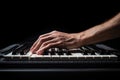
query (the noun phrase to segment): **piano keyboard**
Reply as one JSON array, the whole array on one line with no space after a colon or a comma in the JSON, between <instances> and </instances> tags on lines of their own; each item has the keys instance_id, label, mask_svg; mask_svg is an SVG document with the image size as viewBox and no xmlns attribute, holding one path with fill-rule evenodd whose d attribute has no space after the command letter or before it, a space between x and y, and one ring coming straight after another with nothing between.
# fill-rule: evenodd
<instances>
[{"instance_id":1,"label":"piano keyboard","mask_svg":"<svg viewBox=\"0 0 120 80\"><path fill-rule=\"evenodd\" d=\"M39 55L29 52L29 47L23 44L21 45L20 45L16 48L12 50L12 51L8 53L3 56L5 58L2 60L9 61L117 61L118 59L118 54L117 56L118 51L114 50L114 49L104 45L98 44L97 45L85 46L78 48L73 49L57 48L50 48L43 53L45 54Z\"/></svg>"}]
</instances>

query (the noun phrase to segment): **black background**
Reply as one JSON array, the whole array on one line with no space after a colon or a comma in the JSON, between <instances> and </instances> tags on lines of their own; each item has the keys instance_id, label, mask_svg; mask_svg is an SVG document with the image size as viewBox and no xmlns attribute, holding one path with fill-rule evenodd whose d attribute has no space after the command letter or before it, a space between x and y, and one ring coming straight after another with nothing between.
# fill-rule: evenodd
<instances>
[{"instance_id":1,"label":"black background","mask_svg":"<svg viewBox=\"0 0 120 80\"><path fill-rule=\"evenodd\" d=\"M51 31L54 30L62 31L70 33L74 32L78 32L82 31L106 21L117 14L120 10L119 3L114 1L115 2L97 2L99 1L93 2L71 2L51 2L45 1L47 2L14 2L12 3L6 2L1 5L1 19L0 40L0 48L4 47L11 44L21 42L28 40L29 41L35 41L40 34L43 34ZM115 47L115 48L119 48L117 44L119 44L119 41L120 39L113 39L115 40L111 40L104 42Z\"/></svg>"}]
</instances>

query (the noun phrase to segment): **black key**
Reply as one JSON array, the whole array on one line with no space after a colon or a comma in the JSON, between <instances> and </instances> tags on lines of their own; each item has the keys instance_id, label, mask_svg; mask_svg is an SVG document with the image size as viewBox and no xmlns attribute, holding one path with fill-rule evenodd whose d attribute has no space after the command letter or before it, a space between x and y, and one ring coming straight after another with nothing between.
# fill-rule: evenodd
<instances>
[{"instance_id":1,"label":"black key","mask_svg":"<svg viewBox=\"0 0 120 80\"><path fill-rule=\"evenodd\" d=\"M24 43L26 44L22 44L18 47L12 52L12 55L17 55L18 54L23 55L24 54L24 50L28 48L28 44Z\"/></svg>"},{"instance_id":2,"label":"black key","mask_svg":"<svg viewBox=\"0 0 120 80\"><path fill-rule=\"evenodd\" d=\"M25 55L26 54L23 49L22 51L21 49L20 54L21 55Z\"/></svg>"},{"instance_id":3,"label":"black key","mask_svg":"<svg viewBox=\"0 0 120 80\"><path fill-rule=\"evenodd\" d=\"M102 44L96 44L95 46L101 50L102 50L103 55L104 54L108 54L119 53L119 51L115 49Z\"/></svg>"},{"instance_id":4,"label":"black key","mask_svg":"<svg viewBox=\"0 0 120 80\"><path fill-rule=\"evenodd\" d=\"M80 48L76 48L74 49L69 49L68 52L73 53L77 53L82 52Z\"/></svg>"},{"instance_id":5,"label":"black key","mask_svg":"<svg viewBox=\"0 0 120 80\"><path fill-rule=\"evenodd\" d=\"M29 51L30 49L29 48L24 50L24 55L26 55Z\"/></svg>"},{"instance_id":6,"label":"black key","mask_svg":"<svg viewBox=\"0 0 120 80\"><path fill-rule=\"evenodd\" d=\"M108 55L112 54L113 49L110 48L106 46L97 44L92 46L93 47L99 52L97 53L100 53L102 55Z\"/></svg>"},{"instance_id":7,"label":"black key","mask_svg":"<svg viewBox=\"0 0 120 80\"><path fill-rule=\"evenodd\" d=\"M5 55L0 53L0 58L5 57L3 56Z\"/></svg>"},{"instance_id":8,"label":"black key","mask_svg":"<svg viewBox=\"0 0 120 80\"><path fill-rule=\"evenodd\" d=\"M97 47L94 45L90 45L91 48L92 46L92 50L93 48L95 52L99 54L102 54L102 50L101 50Z\"/></svg>"},{"instance_id":9,"label":"black key","mask_svg":"<svg viewBox=\"0 0 120 80\"><path fill-rule=\"evenodd\" d=\"M15 49L12 53L12 55L16 55L19 54L23 46L24 45L21 45Z\"/></svg>"},{"instance_id":10,"label":"black key","mask_svg":"<svg viewBox=\"0 0 120 80\"><path fill-rule=\"evenodd\" d=\"M10 45L0 50L0 53L3 54L7 54L11 52L19 46L21 44L13 44L11 45Z\"/></svg>"},{"instance_id":11,"label":"black key","mask_svg":"<svg viewBox=\"0 0 120 80\"><path fill-rule=\"evenodd\" d=\"M43 54L44 55L48 55L49 52L51 55L55 55L55 51L54 48L50 48L46 50L45 50Z\"/></svg>"},{"instance_id":12,"label":"black key","mask_svg":"<svg viewBox=\"0 0 120 80\"><path fill-rule=\"evenodd\" d=\"M88 46L85 46L85 48L86 48L90 51L88 51L91 55L95 55L95 53L94 49Z\"/></svg>"},{"instance_id":13,"label":"black key","mask_svg":"<svg viewBox=\"0 0 120 80\"><path fill-rule=\"evenodd\" d=\"M69 49L63 48L61 48L59 54L60 55L64 55L65 52L68 56L70 54L68 50Z\"/></svg>"},{"instance_id":14,"label":"black key","mask_svg":"<svg viewBox=\"0 0 120 80\"><path fill-rule=\"evenodd\" d=\"M84 50L85 48L84 47L80 47L81 51L82 49L83 55L89 55L86 53L88 52Z\"/></svg>"}]
</instances>

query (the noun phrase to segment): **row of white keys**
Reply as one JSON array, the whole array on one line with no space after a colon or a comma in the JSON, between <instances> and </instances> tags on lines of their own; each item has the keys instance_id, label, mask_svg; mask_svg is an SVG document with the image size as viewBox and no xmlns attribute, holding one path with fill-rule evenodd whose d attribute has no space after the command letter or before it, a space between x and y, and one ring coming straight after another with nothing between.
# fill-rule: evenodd
<instances>
[{"instance_id":1,"label":"row of white keys","mask_svg":"<svg viewBox=\"0 0 120 80\"><path fill-rule=\"evenodd\" d=\"M112 60L110 61L116 61L118 58L118 56L114 54L106 55L101 55L98 53L94 53L97 54L93 56L98 60L100 59L103 60L110 60L108 61Z\"/></svg>"},{"instance_id":2,"label":"row of white keys","mask_svg":"<svg viewBox=\"0 0 120 80\"><path fill-rule=\"evenodd\" d=\"M58 53L55 53L55 55L51 55L49 52L48 55L40 55L34 54L31 56L31 60L60 60L60 55L59 57Z\"/></svg>"},{"instance_id":3,"label":"row of white keys","mask_svg":"<svg viewBox=\"0 0 120 80\"><path fill-rule=\"evenodd\" d=\"M109 55L100 55L99 53L95 53L95 55L88 55L90 54L86 55L83 55L83 53L71 53L71 55L67 55L67 53L63 53L63 55L59 55L58 53L55 53L55 55L51 55L49 52L48 55L41 55L33 54L30 52L29 52L25 55L19 55L21 54L16 55L12 55L12 52L10 53L6 55L5 54L6 59L10 60L8 59L12 60L10 59L15 60L85 60L90 61L88 60L93 60L97 61L98 60L102 61L106 60L104 61L109 60L117 60L117 56L113 54Z\"/></svg>"},{"instance_id":4,"label":"row of white keys","mask_svg":"<svg viewBox=\"0 0 120 80\"><path fill-rule=\"evenodd\" d=\"M34 54L30 52L29 52L25 55L19 55L21 54L16 55L12 55L12 52L8 54L3 57L6 57L7 60L51 60L51 58L56 60L57 58L58 60L59 56L57 53L55 55L51 55L49 52L48 55L40 55Z\"/></svg>"},{"instance_id":5,"label":"row of white keys","mask_svg":"<svg viewBox=\"0 0 120 80\"><path fill-rule=\"evenodd\" d=\"M18 59L22 59L21 58L20 54L14 55L13 56L11 51L9 54L3 56L8 60L9 60L13 59L11 60L15 59L14 60Z\"/></svg>"},{"instance_id":6,"label":"row of white keys","mask_svg":"<svg viewBox=\"0 0 120 80\"><path fill-rule=\"evenodd\" d=\"M87 61L91 60L95 61L93 60L98 61L96 60L101 61L108 61L106 60L111 61L109 60L113 61L117 60L117 55L112 54L110 55L99 55L98 53L94 53L97 55L89 55L89 52L88 55L84 55L81 53L71 53L72 55L71 54L70 59L73 58L71 59L76 59L77 56L77 60L87 60Z\"/></svg>"},{"instance_id":7,"label":"row of white keys","mask_svg":"<svg viewBox=\"0 0 120 80\"><path fill-rule=\"evenodd\" d=\"M30 58L30 60L51 60L51 56L49 52L48 55L42 55L32 54Z\"/></svg>"},{"instance_id":8,"label":"row of white keys","mask_svg":"<svg viewBox=\"0 0 120 80\"><path fill-rule=\"evenodd\" d=\"M81 60L79 61L84 60L82 61L86 60L85 61L95 60L95 56L94 55L90 55L88 52L88 55L83 55L83 53L71 53L72 55L71 56L76 58L77 56L77 60Z\"/></svg>"},{"instance_id":9,"label":"row of white keys","mask_svg":"<svg viewBox=\"0 0 120 80\"><path fill-rule=\"evenodd\" d=\"M47 55L42 55L42 58L46 59L55 60L88 60L86 61L93 60L97 60L95 61L99 60L97 61L101 60L99 61L113 60L117 60L117 56L113 54L109 55L101 55L97 53L94 54L96 55L90 55L88 52L88 55L83 55L83 53L71 53L71 55L67 55L67 53L63 53L63 55L58 55L58 53L55 53L55 55L50 55L50 53Z\"/></svg>"},{"instance_id":10,"label":"row of white keys","mask_svg":"<svg viewBox=\"0 0 120 80\"><path fill-rule=\"evenodd\" d=\"M31 57L32 53L30 52L29 52L25 55L19 55L21 54L13 55L12 52L11 52L8 54L3 56L8 60L27 60Z\"/></svg>"},{"instance_id":11,"label":"row of white keys","mask_svg":"<svg viewBox=\"0 0 120 80\"><path fill-rule=\"evenodd\" d=\"M11 52L6 55L4 55L5 59L9 60L13 59L12 52Z\"/></svg>"},{"instance_id":12,"label":"row of white keys","mask_svg":"<svg viewBox=\"0 0 120 80\"><path fill-rule=\"evenodd\" d=\"M65 52L64 55L58 55L58 53L55 53L55 55L51 55L49 52L48 55L42 55L32 54L30 61L31 60L68 60L68 57Z\"/></svg>"},{"instance_id":13,"label":"row of white keys","mask_svg":"<svg viewBox=\"0 0 120 80\"><path fill-rule=\"evenodd\" d=\"M33 53L29 51L26 55L22 55L21 54L22 60L30 60L31 56Z\"/></svg>"},{"instance_id":14,"label":"row of white keys","mask_svg":"<svg viewBox=\"0 0 120 80\"><path fill-rule=\"evenodd\" d=\"M52 56L49 52L48 55L40 55L34 54L31 56L31 60L68 60L69 59L68 54L67 56L65 52L63 55L58 55L58 53L56 53L53 55Z\"/></svg>"}]
</instances>

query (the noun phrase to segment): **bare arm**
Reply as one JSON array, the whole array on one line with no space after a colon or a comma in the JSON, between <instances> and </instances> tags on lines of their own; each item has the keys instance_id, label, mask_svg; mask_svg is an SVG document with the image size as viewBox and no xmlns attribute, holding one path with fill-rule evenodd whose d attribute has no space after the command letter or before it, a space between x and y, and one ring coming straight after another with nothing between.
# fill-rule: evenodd
<instances>
[{"instance_id":1,"label":"bare arm","mask_svg":"<svg viewBox=\"0 0 120 80\"><path fill-rule=\"evenodd\" d=\"M83 32L84 34L83 38L82 36L83 44L84 45L86 45L95 43L107 40L112 39L119 37L120 37L120 13L117 14L117 15L108 21L101 24L93 27Z\"/></svg>"},{"instance_id":2,"label":"bare arm","mask_svg":"<svg viewBox=\"0 0 120 80\"><path fill-rule=\"evenodd\" d=\"M33 45L30 50L30 51L34 53L41 54L48 48L55 46L62 47L70 48L74 48L82 46L96 43L107 40L115 38L120 37L120 13L117 14L117 15L108 21L101 24L93 27L87 30L83 31L79 33L67 33L56 31L52 31L52 32L41 35L40 36L37 40Z\"/></svg>"}]
</instances>

